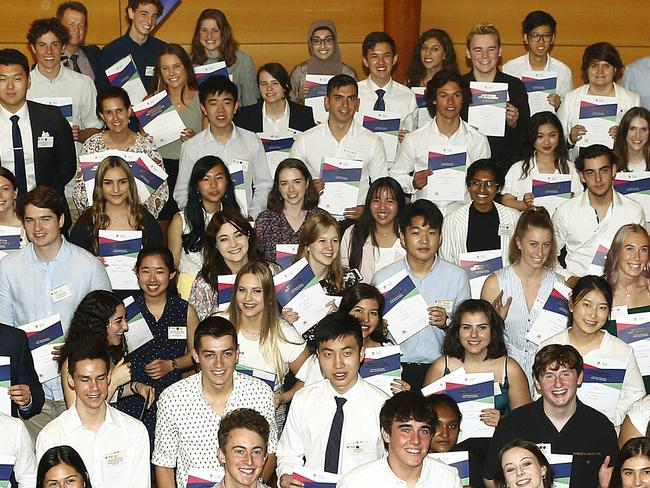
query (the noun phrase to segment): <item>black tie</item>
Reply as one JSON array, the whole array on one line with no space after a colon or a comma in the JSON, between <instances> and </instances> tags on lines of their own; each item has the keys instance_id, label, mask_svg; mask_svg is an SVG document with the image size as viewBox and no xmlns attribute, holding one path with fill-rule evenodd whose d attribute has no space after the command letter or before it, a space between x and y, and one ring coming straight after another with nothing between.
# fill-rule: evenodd
<instances>
[{"instance_id":1,"label":"black tie","mask_svg":"<svg viewBox=\"0 0 650 488\"><path fill-rule=\"evenodd\" d=\"M331 473L338 474L340 448L344 418L343 406L347 400L342 397L334 397L337 405L336 411L333 418L326 448L324 471Z\"/></svg>"},{"instance_id":2,"label":"black tie","mask_svg":"<svg viewBox=\"0 0 650 488\"><path fill-rule=\"evenodd\" d=\"M75 72L80 73L81 73L77 60L78 58L78 54L74 54L69 57L69 58L72 64L72 67Z\"/></svg>"},{"instance_id":3,"label":"black tie","mask_svg":"<svg viewBox=\"0 0 650 488\"><path fill-rule=\"evenodd\" d=\"M14 158L14 171L18 186L19 194L27 193L27 188L23 144L20 129L18 125L19 117L20 116L14 115L10 117L12 124L12 134Z\"/></svg>"},{"instance_id":4,"label":"black tie","mask_svg":"<svg viewBox=\"0 0 650 488\"><path fill-rule=\"evenodd\" d=\"M378 111L385 111L385 103L384 98L385 90L381 89L378 89L374 92L376 93L378 98L377 99L373 108L373 110Z\"/></svg>"}]
</instances>

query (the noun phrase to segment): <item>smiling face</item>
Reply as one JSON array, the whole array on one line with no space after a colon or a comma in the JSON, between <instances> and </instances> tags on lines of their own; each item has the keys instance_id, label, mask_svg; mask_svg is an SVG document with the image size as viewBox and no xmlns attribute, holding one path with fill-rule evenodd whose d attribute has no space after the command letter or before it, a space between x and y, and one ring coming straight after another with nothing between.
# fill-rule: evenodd
<instances>
[{"instance_id":1,"label":"smiling face","mask_svg":"<svg viewBox=\"0 0 650 488\"><path fill-rule=\"evenodd\" d=\"M71 466L62 462L52 467L46 472L44 477L43 488L57 488L61 487L70 488L83 488L85 485L83 476L79 473Z\"/></svg>"},{"instance_id":2,"label":"smiling face","mask_svg":"<svg viewBox=\"0 0 650 488\"><path fill-rule=\"evenodd\" d=\"M260 71L258 78L258 83L260 94L263 100L268 103L274 103L284 99L285 97L285 93L279 81L266 71Z\"/></svg>"},{"instance_id":3,"label":"smiling face","mask_svg":"<svg viewBox=\"0 0 650 488\"><path fill-rule=\"evenodd\" d=\"M430 39L425 40L420 49L420 58L423 66L430 71L436 73L442 69L443 67L445 56L445 52L440 40L435 37L428 38Z\"/></svg>"},{"instance_id":4,"label":"smiling face","mask_svg":"<svg viewBox=\"0 0 650 488\"><path fill-rule=\"evenodd\" d=\"M264 307L264 298L263 289L259 279L255 274L248 273L241 276L235 292L235 299L239 310L244 317L249 318L257 317L263 313Z\"/></svg>"},{"instance_id":5,"label":"smiling face","mask_svg":"<svg viewBox=\"0 0 650 488\"><path fill-rule=\"evenodd\" d=\"M452 450L457 443L460 430L461 421L454 409L447 405L440 404L435 407L435 409L438 420L430 445L430 452L448 452Z\"/></svg>"},{"instance_id":6,"label":"smiling face","mask_svg":"<svg viewBox=\"0 0 650 488\"><path fill-rule=\"evenodd\" d=\"M473 36L468 49L466 51L466 56L471 62L475 75L478 73L484 76L489 76L496 73L498 61L502 54L502 49L495 34L478 34Z\"/></svg>"},{"instance_id":7,"label":"smiling face","mask_svg":"<svg viewBox=\"0 0 650 488\"><path fill-rule=\"evenodd\" d=\"M360 366L365 354L364 349L359 347L353 335L347 335L336 339L321 342L318 346L316 353L323 376L330 381L331 385L337 393L343 394L349 390L356 383Z\"/></svg>"},{"instance_id":8,"label":"smiling face","mask_svg":"<svg viewBox=\"0 0 650 488\"><path fill-rule=\"evenodd\" d=\"M575 403L577 388L581 385L583 378L582 372L578 375L575 369L570 369L562 365L551 363L539 377L534 379L535 387L541 394L544 400L544 403L556 408L572 407Z\"/></svg>"},{"instance_id":9,"label":"smiling face","mask_svg":"<svg viewBox=\"0 0 650 488\"><path fill-rule=\"evenodd\" d=\"M320 60L326 60L330 58L334 52L334 47L335 41L333 33L328 29L319 29L314 31L310 39L311 51L316 58Z\"/></svg>"},{"instance_id":10,"label":"smiling face","mask_svg":"<svg viewBox=\"0 0 650 488\"><path fill-rule=\"evenodd\" d=\"M57 218L55 213L50 209L37 207L29 203L25 208L24 213L23 223L28 239L35 247L43 249L60 246L61 242L61 228L64 223L64 214Z\"/></svg>"},{"instance_id":11,"label":"smiling face","mask_svg":"<svg viewBox=\"0 0 650 488\"><path fill-rule=\"evenodd\" d=\"M427 423L412 419L405 421L393 420L390 434L381 429L381 434L383 439L388 445L388 462L394 471L402 473L407 472L422 465L424 459L428 454L428 450L432 434L432 427Z\"/></svg>"},{"instance_id":12,"label":"smiling face","mask_svg":"<svg viewBox=\"0 0 650 488\"><path fill-rule=\"evenodd\" d=\"M387 84L391 77L392 71L398 59L398 55L394 53L391 45L387 42L380 42L366 52L362 60L364 65L369 69L371 78L376 85L381 87Z\"/></svg>"},{"instance_id":13,"label":"smiling face","mask_svg":"<svg viewBox=\"0 0 650 488\"><path fill-rule=\"evenodd\" d=\"M213 387L219 389L232 384L232 377L238 357L238 350L234 338L228 335L217 338L210 336L202 336L200 340L199 351L193 351L193 358L198 363L204 379Z\"/></svg>"},{"instance_id":14,"label":"smiling face","mask_svg":"<svg viewBox=\"0 0 650 488\"><path fill-rule=\"evenodd\" d=\"M199 38L201 45L205 48L207 56L213 58L217 57L219 48L221 45L221 31L215 19L205 19L201 21L199 29Z\"/></svg>"},{"instance_id":15,"label":"smiling face","mask_svg":"<svg viewBox=\"0 0 650 488\"><path fill-rule=\"evenodd\" d=\"M575 303L571 300L569 307L572 313L572 326L577 329L583 334L588 335L598 332L603 326L609 317L609 306L603 293L597 289L593 289L578 299Z\"/></svg>"},{"instance_id":16,"label":"smiling face","mask_svg":"<svg viewBox=\"0 0 650 488\"><path fill-rule=\"evenodd\" d=\"M535 269L539 269L545 266L550 256L553 236L551 230L539 227L529 226L526 230L521 238L516 237L516 243L518 248L521 252L521 262Z\"/></svg>"},{"instance_id":17,"label":"smiling face","mask_svg":"<svg viewBox=\"0 0 650 488\"><path fill-rule=\"evenodd\" d=\"M360 299L350 312L350 314L358 319L361 326L363 338L365 339L377 329L379 318L379 304L375 298Z\"/></svg>"},{"instance_id":18,"label":"smiling face","mask_svg":"<svg viewBox=\"0 0 650 488\"><path fill-rule=\"evenodd\" d=\"M128 129L129 118L130 118L132 112L131 107L126 107L122 99L116 97L103 100L100 115L102 119L111 133L118 134L130 129Z\"/></svg>"},{"instance_id":19,"label":"smiling face","mask_svg":"<svg viewBox=\"0 0 650 488\"><path fill-rule=\"evenodd\" d=\"M298 206L298 207L302 208L308 184L301 171L295 168L283 168L278 175L278 189L282 198L286 205Z\"/></svg>"},{"instance_id":20,"label":"smiling face","mask_svg":"<svg viewBox=\"0 0 650 488\"><path fill-rule=\"evenodd\" d=\"M581 181L586 185L589 192L598 197L603 197L612 191L612 183L617 171L616 166L611 163L608 155L602 155L584 160L584 166L583 170L579 172Z\"/></svg>"},{"instance_id":21,"label":"smiling face","mask_svg":"<svg viewBox=\"0 0 650 488\"><path fill-rule=\"evenodd\" d=\"M159 255L150 255L143 258L137 270L137 277L140 288L146 296L152 298L160 296L167 293L170 281L175 277L176 273L170 271L162 257Z\"/></svg>"},{"instance_id":22,"label":"smiling face","mask_svg":"<svg viewBox=\"0 0 650 488\"><path fill-rule=\"evenodd\" d=\"M227 190L228 183L226 174L222 166L217 165L210 169L197 184L198 189L202 199L205 202L217 203L222 200Z\"/></svg>"},{"instance_id":23,"label":"smiling face","mask_svg":"<svg viewBox=\"0 0 650 488\"><path fill-rule=\"evenodd\" d=\"M415 216L412 219L405 233L400 232L400 241L407 253L408 257L423 263L433 260L442 242L442 235L439 230L431 227L427 224L422 216Z\"/></svg>"},{"instance_id":24,"label":"smiling face","mask_svg":"<svg viewBox=\"0 0 650 488\"><path fill-rule=\"evenodd\" d=\"M84 359L75 364L73 375L67 374L68 385L76 392L76 405L80 404L89 409L98 409L106 401L108 394L108 386L110 382L110 375L105 361L101 359Z\"/></svg>"},{"instance_id":25,"label":"smiling face","mask_svg":"<svg viewBox=\"0 0 650 488\"><path fill-rule=\"evenodd\" d=\"M148 37L156 26L159 13L158 9L154 3L139 4L134 11L130 6L126 11L131 22L131 33L137 33L139 36Z\"/></svg>"},{"instance_id":26,"label":"smiling face","mask_svg":"<svg viewBox=\"0 0 650 488\"><path fill-rule=\"evenodd\" d=\"M0 177L0 214L3 214L7 212L13 212L15 200L17 196L17 190L9 180L1 176Z\"/></svg>"},{"instance_id":27,"label":"smiling face","mask_svg":"<svg viewBox=\"0 0 650 488\"><path fill-rule=\"evenodd\" d=\"M629 277L635 278L641 275L648 265L649 253L650 244L644 235L638 232L630 232L625 239L621 251L618 262L618 268L619 272Z\"/></svg>"},{"instance_id":28,"label":"smiling face","mask_svg":"<svg viewBox=\"0 0 650 488\"><path fill-rule=\"evenodd\" d=\"M559 131L553 124L547 123L539 126L537 130L537 136L534 143L534 147L538 154L549 156L554 156L559 143Z\"/></svg>"},{"instance_id":29,"label":"smiling face","mask_svg":"<svg viewBox=\"0 0 650 488\"><path fill-rule=\"evenodd\" d=\"M633 118L630 123L626 137L626 141L629 151L638 152L643 150L648 143L649 137L649 127L648 120L638 116Z\"/></svg>"},{"instance_id":30,"label":"smiling face","mask_svg":"<svg viewBox=\"0 0 650 488\"><path fill-rule=\"evenodd\" d=\"M222 129L229 127L232 123L233 117L239 106L232 93L225 92L211 94L206 97L204 104L201 105L201 110L207 118L212 128Z\"/></svg>"},{"instance_id":31,"label":"smiling face","mask_svg":"<svg viewBox=\"0 0 650 488\"><path fill-rule=\"evenodd\" d=\"M370 205L370 212L372 217L378 226L389 226L393 225L397 216L399 206L394 194L389 187L382 187L377 190L373 196Z\"/></svg>"},{"instance_id":32,"label":"smiling face","mask_svg":"<svg viewBox=\"0 0 650 488\"><path fill-rule=\"evenodd\" d=\"M462 315L459 328L459 338L460 342L467 354L481 355L486 353L491 340L491 331L488 318L484 312L467 312Z\"/></svg>"},{"instance_id":33,"label":"smiling face","mask_svg":"<svg viewBox=\"0 0 650 488\"><path fill-rule=\"evenodd\" d=\"M249 245L249 240L247 235L242 232L231 223L226 222L219 230L216 237L217 247L225 262L231 269L240 264L246 264Z\"/></svg>"},{"instance_id":34,"label":"smiling face","mask_svg":"<svg viewBox=\"0 0 650 488\"><path fill-rule=\"evenodd\" d=\"M121 344L124 338L124 334L128 329L128 324L126 318L126 312L123 304L117 306L115 311L109 319L107 327L107 341L110 346L117 346Z\"/></svg>"},{"instance_id":35,"label":"smiling face","mask_svg":"<svg viewBox=\"0 0 650 488\"><path fill-rule=\"evenodd\" d=\"M359 107L359 102L357 86L356 84L348 85L336 88L331 91L330 95L326 96L324 103L325 108L329 113L329 119L338 124L344 125L351 122Z\"/></svg>"},{"instance_id":36,"label":"smiling face","mask_svg":"<svg viewBox=\"0 0 650 488\"><path fill-rule=\"evenodd\" d=\"M550 25L541 25L533 29L528 33L524 35L524 41L530 52L535 56L539 58L546 57L553 44L554 38L554 34Z\"/></svg>"},{"instance_id":37,"label":"smiling face","mask_svg":"<svg viewBox=\"0 0 650 488\"><path fill-rule=\"evenodd\" d=\"M84 44L87 26L86 24L87 20L84 14L75 10L69 8L65 10L61 19L61 23L68 31L69 35L68 46L76 48Z\"/></svg>"},{"instance_id":38,"label":"smiling face","mask_svg":"<svg viewBox=\"0 0 650 488\"><path fill-rule=\"evenodd\" d=\"M8 65L0 65L0 105L13 114L20 109L25 102L27 92L30 86L31 82L29 74L25 72L22 66L17 64L12 64Z\"/></svg>"},{"instance_id":39,"label":"smiling face","mask_svg":"<svg viewBox=\"0 0 650 488\"><path fill-rule=\"evenodd\" d=\"M62 56L65 46L53 32L47 32L39 37L34 44L30 46L32 51L35 55L38 65L48 70L51 70L60 65Z\"/></svg>"},{"instance_id":40,"label":"smiling face","mask_svg":"<svg viewBox=\"0 0 650 488\"><path fill-rule=\"evenodd\" d=\"M307 247L309 261L314 261L320 265L327 267L330 266L339 255L340 245L340 241L337 227L331 226L323 231L318 237L318 239Z\"/></svg>"},{"instance_id":41,"label":"smiling face","mask_svg":"<svg viewBox=\"0 0 650 488\"><path fill-rule=\"evenodd\" d=\"M491 210L493 202L500 189L500 188L492 171L482 169L477 171L469 182L467 188L474 205L478 210L483 212Z\"/></svg>"},{"instance_id":42,"label":"smiling face","mask_svg":"<svg viewBox=\"0 0 650 488\"><path fill-rule=\"evenodd\" d=\"M178 56L174 54L163 54L160 59L160 69L163 82L167 87L168 91L171 88L176 89L184 87L187 83L187 74L184 66Z\"/></svg>"},{"instance_id":43,"label":"smiling face","mask_svg":"<svg viewBox=\"0 0 650 488\"><path fill-rule=\"evenodd\" d=\"M130 188L128 176L121 167L116 167L107 168L101 183L103 195L107 203L113 206L119 206L125 204L128 200Z\"/></svg>"},{"instance_id":44,"label":"smiling face","mask_svg":"<svg viewBox=\"0 0 650 488\"><path fill-rule=\"evenodd\" d=\"M519 447L513 447L504 453L502 457L501 464L506 482L508 487L527 488L543 488L543 478L546 474L546 467L540 465L535 455L526 449Z\"/></svg>"},{"instance_id":45,"label":"smiling face","mask_svg":"<svg viewBox=\"0 0 650 488\"><path fill-rule=\"evenodd\" d=\"M225 471L224 484L228 486L241 487L256 487L258 478L260 477L266 458L266 447L263 438L257 433L251 430L244 428L235 428L228 435L226 445L218 447L218 458L221 464L225 465Z\"/></svg>"},{"instance_id":46,"label":"smiling face","mask_svg":"<svg viewBox=\"0 0 650 488\"><path fill-rule=\"evenodd\" d=\"M436 108L436 116L448 120L459 120L463 102L463 93L461 88L455 81L449 81L436 90L435 104Z\"/></svg>"},{"instance_id":47,"label":"smiling face","mask_svg":"<svg viewBox=\"0 0 650 488\"><path fill-rule=\"evenodd\" d=\"M640 454L626 460L621 467L621 472L622 488L650 488L650 456Z\"/></svg>"}]
</instances>

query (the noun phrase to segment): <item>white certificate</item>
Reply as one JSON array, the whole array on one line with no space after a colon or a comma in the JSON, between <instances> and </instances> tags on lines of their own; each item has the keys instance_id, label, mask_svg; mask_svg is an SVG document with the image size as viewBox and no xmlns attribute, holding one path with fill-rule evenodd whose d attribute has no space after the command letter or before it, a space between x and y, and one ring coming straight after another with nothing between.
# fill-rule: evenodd
<instances>
[{"instance_id":1,"label":"white certificate","mask_svg":"<svg viewBox=\"0 0 650 488\"><path fill-rule=\"evenodd\" d=\"M13 470L16 461L16 457L4 454L0 454L0 487L9 487L14 485L9 483Z\"/></svg>"},{"instance_id":2,"label":"white certificate","mask_svg":"<svg viewBox=\"0 0 650 488\"><path fill-rule=\"evenodd\" d=\"M469 486L469 455L468 451L449 451L451 452L429 453L428 457L444 462L444 463L457 469L459 477L460 477L462 486Z\"/></svg>"},{"instance_id":3,"label":"white certificate","mask_svg":"<svg viewBox=\"0 0 650 488\"><path fill-rule=\"evenodd\" d=\"M305 258L303 258L275 276L274 281L276 296L281 308L289 308L298 313L300 318L292 325L301 335L314 325L329 312L328 303L332 300L326 294Z\"/></svg>"},{"instance_id":4,"label":"white certificate","mask_svg":"<svg viewBox=\"0 0 650 488\"><path fill-rule=\"evenodd\" d=\"M569 488L570 484L572 465L573 456L569 454L545 454L547 459L553 470L554 475L553 484L553 488Z\"/></svg>"},{"instance_id":5,"label":"white certificate","mask_svg":"<svg viewBox=\"0 0 650 488\"><path fill-rule=\"evenodd\" d=\"M591 359L587 354L584 358L583 378L583 382L577 393L580 400L587 405L599 411L608 417L610 421L614 422L616 407L619 399L627 365L627 358L624 360L607 358Z\"/></svg>"},{"instance_id":6,"label":"white certificate","mask_svg":"<svg viewBox=\"0 0 650 488\"><path fill-rule=\"evenodd\" d=\"M466 188L465 182L467 163L467 150L466 146L460 145L448 145L444 146L434 145L428 148L427 157L428 167L433 173L428 177L426 189L427 199L435 202L446 201L444 202L459 201L465 200Z\"/></svg>"},{"instance_id":7,"label":"white certificate","mask_svg":"<svg viewBox=\"0 0 650 488\"><path fill-rule=\"evenodd\" d=\"M218 306L218 311L222 312L227 310L231 303L234 290L234 285L236 278L236 274L230 274L228 275L218 275L217 280L217 284L218 292L217 296Z\"/></svg>"},{"instance_id":8,"label":"white certificate","mask_svg":"<svg viewBox=\"0 0 650 488\"><path fill-rule=\"evenodd\" d=\"M384 145L386 157L387 161L394 161L395 159L398 143L398 138L401 120L399 114L382 111L370 111L360 115L363 127L370 130L376 134L381 138Z\"/></svg>"},{"instance_id":9,"label":"white certificate","mask_svg":"<svg viewBox=\"0 0 650 488\"><path fill-rule=\"evenodd\" d=\"M114 290L138 290L139 287L135 270L135 265L139 251L142 247L142 231L121 231L99 230L98 233L99 247L99 251L98 255L103 257L106 265L106 270Z\"/></svg>"},{"instance_id":10,"label":"white certificate","mask_svg":"<svg viewBox=\"0 0 650 488\"><path fill-rule=\"evenodd\" d=\"M185 128L185 124L182 120L166 91L164 90L159 93L133 106L133 110L141 125L146 133L153 137L154 144L159 148L180 139L181 133Z\"/></svg>"},{"instance_id":11,"label":"white certificate","mask_svg":"<svg viewBox=\"0 0 650 488\"><path fill-rule=\"evenodd\" d=\"M200 84L208 78L214 76L221 76L228 77L232 82L233 78L229 72L225 61L219 61L217 62L208 64L200 66L195 66L194 71L197 81Z\"/></svg>"},{"instance_id":12,"label":"white certificate","mask_svg":"<svg viewBox=\"0 0 650 488\"><path fill-rule=\"evenodd\" d=\"M508 100L508 87L507 83L486 83L471 81L470 86L472 97L472 102L468 110L468 123L486 136L492 136L503 137L505 134L506 116L506 104Z\"/></svg>"},{"instance_id":13,"label":"white certificate","mask_svg":"<svg viewBox=\"0 0 650 488\"><path fill-rule=\"evenodd\" d=\"M588 274L600 276L603 274L603 270L605 265L606 258L611 244L611 240L605 239L600 241L597 247L591 262L590 265Z\"/></svg>"},{"instance_id":14,"label":"white certificate","mask_svg":"<svg viewBox=\"0 0 650 488\"><path fill-rule=\"evenodd\" d=\"M460 265L466 272L469 280L472 298L476 299L480 299L481 291L484 283L490 274L502 268L503 268L502 250L498 249L497 250L483 251L468 253L461 253L459 257Z\"/></svg>"},{"instance_id":15,"label":"white certificate","mask_svg":"<svg viewBox=\"0 0 650 488\"><path fill-rule=\"evenodd\" d=\"M323 193L320 196L319 206L334 216L342 217L345 209L357 206L358 197L363 161L356 159L350 159L335 157L323 157L321 166L320 177L325 184Z\"/></svg>"},{"instance_id":16,"label":"white certificate","mask_svg":"<svg viewBox=\"0 0 650 488\"><path fill-rule=\"evenodd\" d=\"M10 357L6 356L0 356L0 412L5 414L11 417L11 401L8 393L8 389L11 385L11 374Z\"/></svg>"},{"instance_id":17,"label":"white certificate","mask_svg":"<svg viewBox=\"0 0 650 488\"><path fill-rule=\"evenodd\" d=\"M0 260L21 247L21 227L17 227L0 225Z\"/></svg>"},{"instance_id":18,"label":"white certificate","mask_svg":"<svg viewBox=\"0 0 650 488\"><path fill-rule=\"evenodd\" d=\"M73 125L73 104L72 97L40 97L36 98L30 99L35 102L47 105L54 106L58 107L59 109L71 126Z\"/></svg>"},{"instance_id":19,"label":"white certificate","mask_svg":"<svg viewBox=\"0 0 650 488\"><path fill-rule=\"evenodd\" d=\"M187 488L202 488L211 487L220 482L223 478L225 473L223 467L220 467L213 471L205 469L195 468L191 467L188 472Z\"/></svg>"},{"instance_id":20,"label":"white certificate","mask_svg":"<svg viewBox=\"0 0 650 488\"><path fill-rule=\"evenodd\" d=\"M128 330L125 334L125 338L129 351L134 351L154 338L152 333L138 306L135 302L133 297L129 296L123 300L126 311L126 317L128 324Z\"/></svg>"},{"instance_id":21,"label":"white certificate","mask_svg":"<svg viewBox=\"0 0 650 488\"><path fill-rule=\"evenodd\" d=\"M399 346L382 346L380 347L372 347L366 349L365 357L359 372L361 376L369 383L381 389L390 396L392 396L391 384L396 380L401 379L401 371L400 359L401 355Z\"/></svg>"},{"instance_id":22,"label":"white certificate","mask_svg":"<svg viewBox=\"0 0 650 488\"><path fill-rule=\"evenodd\" d=\"M547 100L550 94L556 93L557 89L557 73L550 71L525 71L522 75L522 82L524 83L528 97L531 116L539 112L548 111L555 113L555 107Z\"/></svg>"},{"instance_id":23,"label":"white certificate","mask_svg":"<svg viewBox=\"0 0 650 488\"><path fill-rule=\"evenodd\" d=\"M411 87L411 89L415 95L418 108L418 128L423 127L427 123L432 120L430 115L426 106L425 93L426 87Z\"/></svg>"},{"instance_id":24,"label":"white certificate","mask_svg":"<svg viewBox=\"0 0 650 488\"><path fill-rule=\"evenodd\" d=\"M535 206L544 206L551 216L556 208L567 200L572 197L571 188L571 174L538 174L531 177L531 193L533 193Z\"/></svg>"},{"instance_id":25,"label":"white certificate","mask_svg":"<svg viewBox=\"0 0 650 488\"><path fill-rule=\"evenodd\" d=\"M307 74L305 80L305 85L309 87L309 91L304 101L306 106L312 107L314 121L317 123L321 123L327 121L328 115L324 107L324 101L327 89L327 84L334 75L319 75Z\"/></svg>"},{"instance_id":26,"label":"white certificate","mask_svg":"<svg viewBox=\"0 0 650 488\"><path fill-rule=\"evenodd\" d=\"M292 146L294 142L294 134L290 133L283 134L257 133L258 136L263 145L266 156L267 163L271 177L273 180L277 168L282 161L288 158Z\"/></svg>"},{"instance_id":27,"label":"white certificate","mask_svg":"<svg viewBox=\"0 0 650 488\"><path fill-rule=\"evenodd\" d=\"M644 377L650 375L650 312L634 314L620 316L616 318L617 326L617 334L619 338L632 347L638 365L641 373Z\"/></svg>"},{"instance_id":28,"label":"white certificate","mask_svg":"<svg viewBox=\"0 0 650 488\"><path fill-rule=\"evenodd\" d=\"M618 103L615 97L583 95L580 100L580 110L579 119L577 125L583 125L587 132L580 140L576 142L576 147L587 147L594 144L601 144L613 149L614 140L609 134L609 130L613 127L617 125L617 119Z\"/></svg>"},{"instance_id":29,"label":"white certificate","mask_svg":"<svg viewBox=\"0 0 650 488\"><path fill-rule=\"evenodd\" d=\"M541 344L545 340L561 332L567 328L568 306L568 301L572 290L559 281L555 283L547 300L534 303L533 307L539 309L539 313L526 336L527 340L537 345Z\"/></svg>"},{"instance_id":30,"label":"white certificate","mask_svg":"<svg viewBox=\"0 0 650 488\"><path fill-rule=\"evenodd\" d=\"M304 466L295 466L293 471L292 478L303 483L306 486L314 488L322 487L323 488L334 488L339 478L337 474L321 471Z\"/></svg>"},{"instance_id":31,"label":"white certificate","mask_svg":"<svg viewBox=\"0 0 650 488\"><path fill-rule=\"evenodd\" d=\"M128 93L130 101L132 105L139 103L145 98L147 92L139 75L137 68L131 55L129 54L107 69L105 71L111 86L121 87Z\"/></svg>"},{"instance_id":32,"label":"white certificate","mask_svg":"<svg viewBox=\"0 0 650 488\"><path fill-rule=\"evenodd\" d=\"M58 365L52 355L53 350L57 346L61 346L64 342L64 333L59 315L56 314L49 317L26 324L18 327L27 334L29 348L32 354L35 369L41 383L59 377Z\"/></svg>"},{"instance_id":33,"label":"white certificate","mask_svg":"<svg viewBox=\"0 0 650 488\"><path fill-rule=\"evenodd\" d=\"M646 221L650 220L650 172L645 171L641 172L617 172L613 182L614 188L618 193L625 195L636 201L643 206L646 217Z\"/></svg>"},{"instance_id":34,"label":"white certificate","mask_svg":"<svg viewBox=\"0 0 650 488\"><path fill-rule=\"evenodd\" d=\"M404 341L429 325L429 317L427 304L408 274L406 270L402 270L375 286L383 296L385 301L383 315L388 324L388 329L395 340L399 345Z\"/></svg>"},{"instance_id":35,"label":"white certificate","mask_svg":"<svg viewBox=\"0 0 650 488\"><path fill-rule=\"evenodd\" d=\"M247 216L248 214L248 204L246 192L246 174L248 170L248 166L249 162L244 160L233 159L231 163L228 167L233 182L235 187L235 197L238 204L239 204L242 215Z\"/></svg>"},{"instance_id":36,"label":"white certificate","mask_svg":"<svg viewBox=\"0 0 650 488\"><path fill-rule=\"evenodd\" d=\"M286 269L293 264L295 257L296 257L299 245L297 244L276 244L276 263L281 266L282 269Z\"/></svg>"}]
</instances>

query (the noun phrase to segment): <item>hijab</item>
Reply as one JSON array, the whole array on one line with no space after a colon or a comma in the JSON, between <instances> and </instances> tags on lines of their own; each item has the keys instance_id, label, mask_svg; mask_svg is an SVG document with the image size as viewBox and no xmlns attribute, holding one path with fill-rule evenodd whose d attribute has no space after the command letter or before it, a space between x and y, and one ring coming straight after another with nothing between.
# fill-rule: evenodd
<instances>
[{"instance_id":1,"label":"hijab","mask_svg":"<svg viewBox=\"0 0 650 488\"><path fill-rule=\"evenodd\" d=\"M335 24L329 20L317 20L310 25L308 32L307 42L309 47L310 57L307 63L307 73L321 75L334 75L342 73L342 64L336 29ZM313 52L314 48L311 41L314 32L321 29L326 29L331 32L334 38L333 51L331 55L328 59L322 60L316 57Z\"/></svg>"}]
</instances>

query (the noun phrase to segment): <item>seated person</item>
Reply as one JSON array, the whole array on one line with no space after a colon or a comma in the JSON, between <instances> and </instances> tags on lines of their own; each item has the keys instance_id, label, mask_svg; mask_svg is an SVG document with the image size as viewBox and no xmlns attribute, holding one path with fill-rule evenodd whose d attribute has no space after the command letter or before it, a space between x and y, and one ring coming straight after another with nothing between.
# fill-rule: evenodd
<instances>
[{"instance_id":1,"label":"seated person","mask_svg":"<svg viewBox=\"0 0 650 488\"><path fill-rule=\"evenodd\" d=\"M360 466L342 477L336 486L340 488L396 488L405 486L416 487L435 486L449 488L461 487L461 482L456 469L447 465L441 461L428 457L428 449L437 420L435 411L429 407L425 398L418 392L400 392L385 402L380 412L381 435L388 455Z\"/></svg>"},{"instance_id":2,"label":"seated person","mask_svg":"<svg viewBox=\"0 0 650 488\"><path fill-rule=\"evenodd\" d=\"M43 454L38 465L36 488L43 488L58 487L66 485L75 487L91 488L91 484L87 469L81 457L74 448L67 446L57 446L49 449Z\"/></svg>"}]
</instances>

